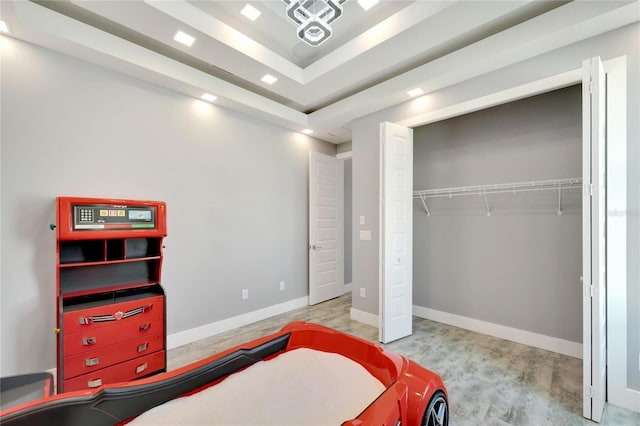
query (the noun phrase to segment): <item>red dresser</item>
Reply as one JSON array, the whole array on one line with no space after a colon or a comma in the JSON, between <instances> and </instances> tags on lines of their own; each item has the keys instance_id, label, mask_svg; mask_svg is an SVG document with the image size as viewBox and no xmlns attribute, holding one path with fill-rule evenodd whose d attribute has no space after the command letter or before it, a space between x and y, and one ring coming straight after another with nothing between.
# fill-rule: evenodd
<instances>
[{"instance_id":1,"label":"red dresser","mask_svg":"<svg viewBox=\"0 0 640 426\"><path fill-rule=\"evenodd\" d=\"M57 202L57 327L55 331L58 335L57 343L58 393L95 388L105 384L132 380L165 371L166 367L165 294L160 284L163 256L163 239L166 235L166 205L162 202L65 197L58 197Z\"/></svg>"}]
</instances>

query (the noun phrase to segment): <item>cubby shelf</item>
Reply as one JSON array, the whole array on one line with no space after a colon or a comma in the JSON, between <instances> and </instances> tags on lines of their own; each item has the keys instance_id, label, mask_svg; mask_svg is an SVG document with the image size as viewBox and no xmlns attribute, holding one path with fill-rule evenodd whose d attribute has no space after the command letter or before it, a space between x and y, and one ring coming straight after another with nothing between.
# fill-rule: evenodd
<instances>
[{"instance_id":1,"label":"cubby shelf","mask_svg":"<svg viewBox=\"0 0 640 426\"><path fill-rule=\"evenodd\" d=\"M129 259L115 260L103 261L87 262L71 263L59 264L60 268L86 267L91 266L111 264L128 263L132 262L136 262L148 260L154 260L161 259L161 256L152 256L150 257L137 258Z\"/></svg>"},{"instance_id":2,"label":"cubby shelf","mask_svg":"<svg viewBox=\"0 0 640 426\"><path fill-rule=\"evenodd\" d=\"M109 286L100 288L100 293L111 293L126 290L149 286L153 285L157 285L158 283L154 281L142 281L129 284ZM96 290L86 290L84 291L77 291L73 292L65 293L61 295L65 300L77 298L96 294ZM66 308L64 311L66 312Z\"/></svg>"}]
</instances>

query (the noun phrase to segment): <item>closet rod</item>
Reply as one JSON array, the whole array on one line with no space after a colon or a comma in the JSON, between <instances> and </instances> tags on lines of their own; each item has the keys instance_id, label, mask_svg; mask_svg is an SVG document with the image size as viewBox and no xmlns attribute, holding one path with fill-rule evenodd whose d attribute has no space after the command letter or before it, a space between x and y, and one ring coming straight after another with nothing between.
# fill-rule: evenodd
<instances>
[{"instance_id":1,"label":"closet rod","mask_svg":"<svg viewBox=\"0 0 640 426\"><path fill-rule=\"evenodd\" d=\"M449 197L467 195L477 195L486 196L486 194L509 193L532 191L555 190L582 188L582 178L570 178L568 179L559 179L540 181L534 181L510 183L445 188L422 190L413 191L414 198L419 198L424 202L425 198L442 197Z\"/></svg>"}]
</instances>

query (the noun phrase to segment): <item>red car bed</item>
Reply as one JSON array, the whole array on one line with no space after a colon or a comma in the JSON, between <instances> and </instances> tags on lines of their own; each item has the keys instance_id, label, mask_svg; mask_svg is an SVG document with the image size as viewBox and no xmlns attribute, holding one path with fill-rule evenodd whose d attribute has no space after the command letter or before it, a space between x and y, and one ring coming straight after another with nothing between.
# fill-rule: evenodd
<instances>
[{"instance_id":1,"label":"red car bed","mask_svg":"<svg viewBox=\"0 0 640 426\"><path fill-rule=\"evenodd\" d=\"M447 425L449 415L446 389L440 377L406 358L359 338L316 324L294 322L275 333L235 347L179 369L132 382L108 385L89 391L72 392L46 397L8 409L0 413L0 424L8 426L45 424L65 426L82 425L171 424L241 424L265 425L340 424L347 426L366 425Z\"/></svg>"}]
</instances>

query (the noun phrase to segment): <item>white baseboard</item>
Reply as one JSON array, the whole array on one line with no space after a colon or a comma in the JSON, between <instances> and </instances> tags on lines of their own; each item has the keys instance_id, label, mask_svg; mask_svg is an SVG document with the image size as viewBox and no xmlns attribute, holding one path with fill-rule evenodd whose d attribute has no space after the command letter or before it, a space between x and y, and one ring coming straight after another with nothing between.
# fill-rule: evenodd
<instances>
[{"instance_id":1,"label":"white baseboard","mask_svg":"<svg viewBox=\"0 0 640 426\"><path fill-rule=\"evenodd\" d=\"M510 327L440 311L413 305L413 315L423 318L484 334L562 354L577 358L582 359L582 344Z\"/></svg>"},{"instance_id":2,"label":"white baseboard","mask_svg":"<svg viewBox=\"0 0 640 426\"><path fill-rule=\"evenodd\" d=\"M376 327L379 327L379 320L378 315L373 314L351 308L350 311L350 319L369 325Z\"/></svg>"},{"instance_id":3,"label":"white baseboard","mask_svg":"<svg viewBox=\"0 0 640 426\"><path fill-rule=\"evenodd\" d=\"M626 388L622 390L618 389L613 396L609 391L608 396L608 403L617 406L639 413L640 413L640 392L629 388Z\"/></svg>"},{"instance_id":4,"label":"white baseboard","mask_svg":"<svg viewBox=\"0 0 640 426\"><path fill-rule=\"evenodd\" d=\"M352 283L346 283L348 284L344 284L343 293L344 294L351 293L352 291Z\"/></svg>"},{"instance_id":5,"label":"white baseboard","mask_svg":"<svg viewBox=\"0 0 640 426\"><path fill-rule=\"evenodd\" d=\"M297 309L308 305L308 296L292 300L255 311L222 320L172 334L167 336L167 350L172 349L187 344L246 325Z\"/></svg>"}]
</instances>

